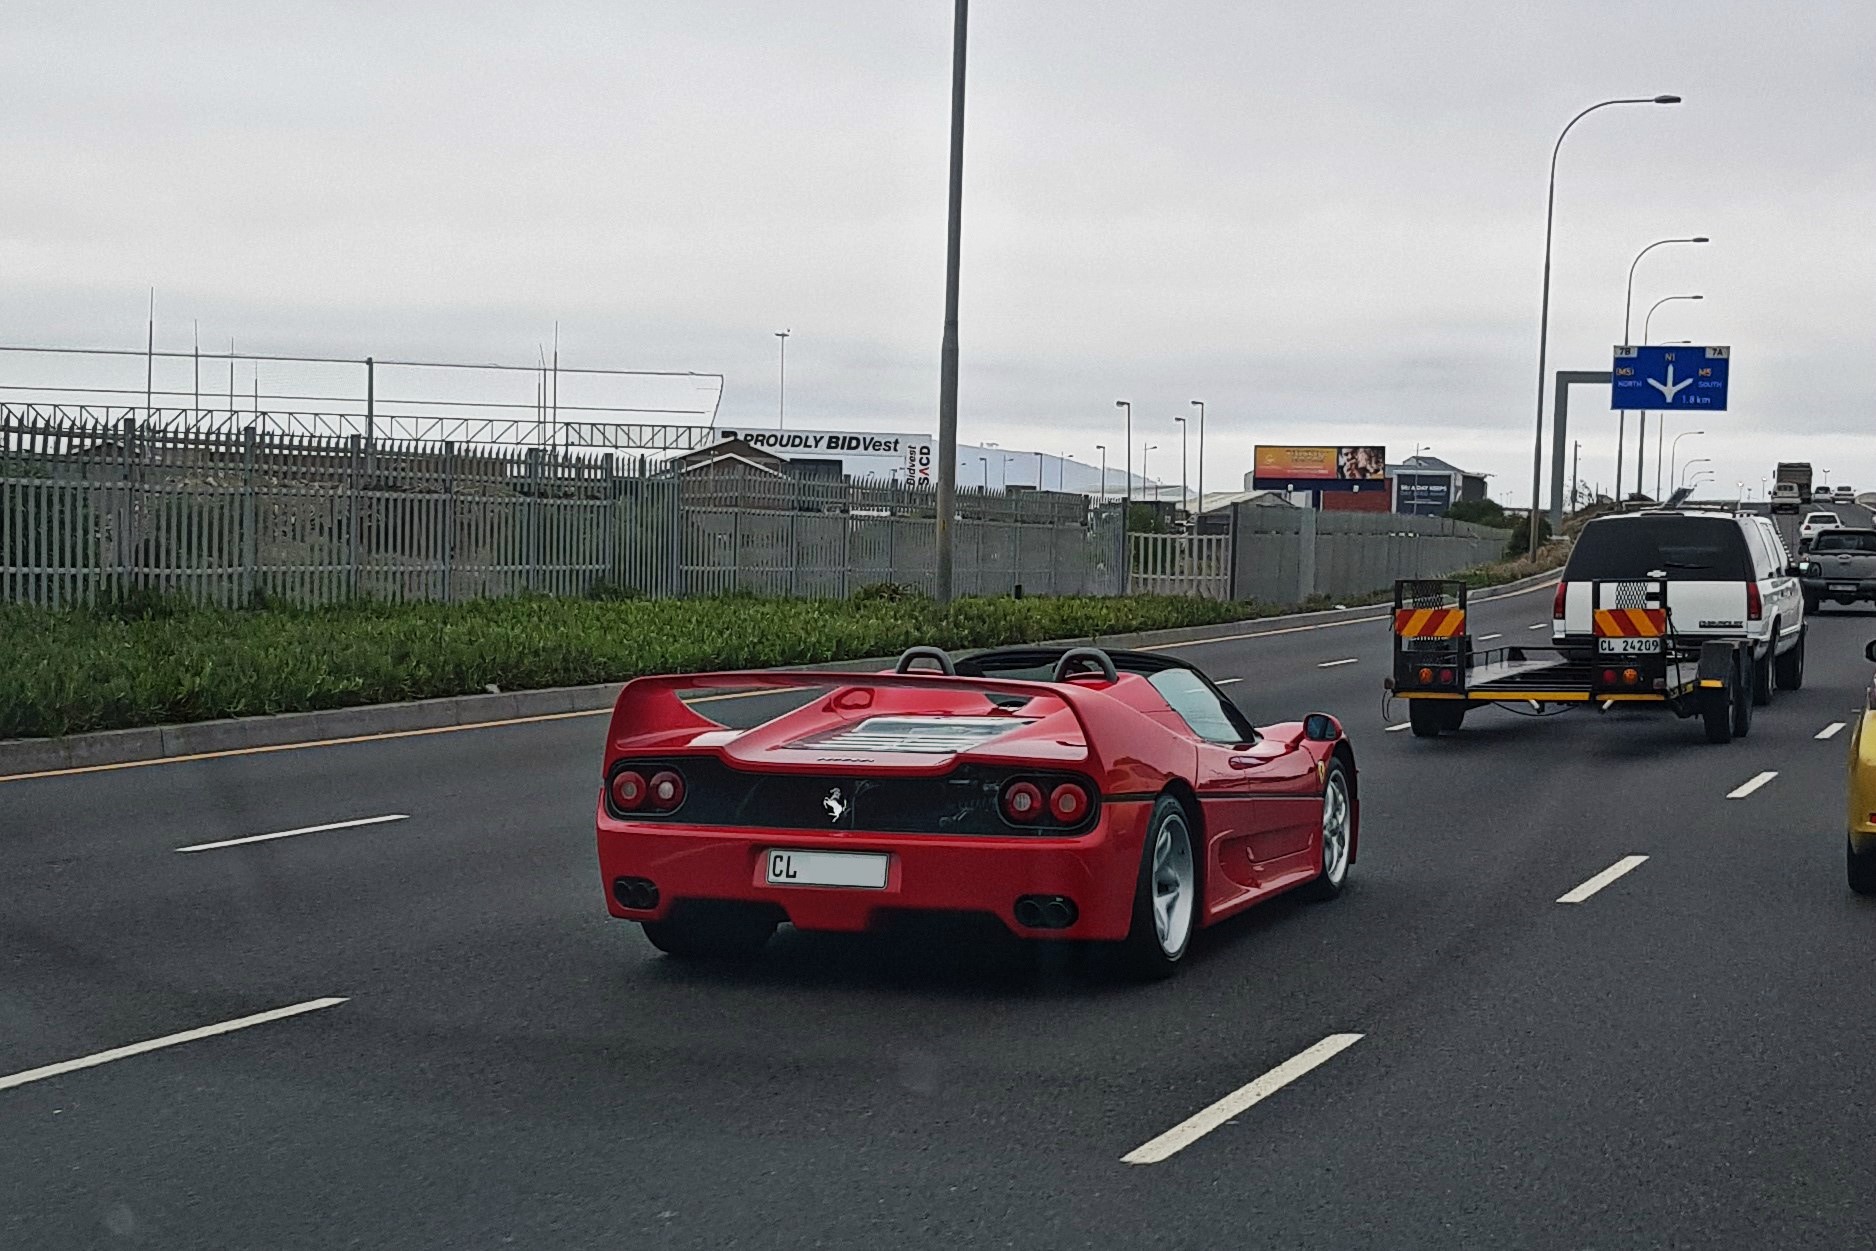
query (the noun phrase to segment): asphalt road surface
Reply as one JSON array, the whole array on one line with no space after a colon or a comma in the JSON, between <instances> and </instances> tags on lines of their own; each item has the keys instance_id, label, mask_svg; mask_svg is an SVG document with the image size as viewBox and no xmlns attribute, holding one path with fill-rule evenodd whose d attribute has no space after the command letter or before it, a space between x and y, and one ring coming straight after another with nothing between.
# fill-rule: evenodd
<instances>
[{"instance_id":1,"label":"asphalt road surface","mask_svg":"<svg viewBox=\"0 0 1876 1251\"><path fill-rule=\"evenodd\" d=\"M605 913L592 847L602 716L0 782L0 1247L72 1247L1844 1247L1869 1245L1876 1220L1875 908L1842 882L1844 730L1863 707L1876 614L1837 609L1814 620L1807 685L1758 711L1749 739L1719 747L1665 713L1473 714L1461 735L1416 741L1380 702L1389 644L1381 619L1183 646L1262 721L1327 710L1348 724L1363 768L1364 839L1349 891L1326 905L1277 900L1200 937L1186 968L1167 984L1128 985L1068 953L952 926L881 936L780 935L762 960L745 969L679 965ZM1473 634L1545 639L1549 589L1475 607ZM1251 1091L1157 1164L1122 1159L1247 1085ZM291 1007L298 1011L200 1037L189 1032ZM112 1059L111 1050L180 1034L172 1044ZM723 701L720 716L756 716L756 701ZM265 841L221 842L374 819Z\"/></svg>"}]
</instances>

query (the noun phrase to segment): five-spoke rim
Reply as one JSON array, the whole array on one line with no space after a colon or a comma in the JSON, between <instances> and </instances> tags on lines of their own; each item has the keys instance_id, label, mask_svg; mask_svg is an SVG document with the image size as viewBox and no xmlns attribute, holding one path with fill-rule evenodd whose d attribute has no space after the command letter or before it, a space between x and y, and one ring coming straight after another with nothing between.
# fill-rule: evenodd
<instances>
[{"instance_id":1,"label":"five-spoke rim","mask_svg":"<svg viewBox=\"0 0 1876 1251\"><path fill-rule=\"evenodd\" d=\"M1344 780L1340 772L1331 774L1324 793L1322 826L1323 834L1323 863L1324 875L1330 883L1339 885L1347 873L1349 857L1351 809Z\"/></svg>"},{"instance_id":2,"label":"five-spoke rim","mask_svg":"<svg viewBox=\"0 0 1876 1251\"><path fill-rule=\"evenodd\" d=\"M1159 825L1154 846L1151 879L1153 914L1157 940L1163 952L1169 956L1179 953L1184 947L1192 922L1195 888L1195 875L1189 833L1182 813L1174 810L1167 813Z\"/></svg>"}]
</instances>

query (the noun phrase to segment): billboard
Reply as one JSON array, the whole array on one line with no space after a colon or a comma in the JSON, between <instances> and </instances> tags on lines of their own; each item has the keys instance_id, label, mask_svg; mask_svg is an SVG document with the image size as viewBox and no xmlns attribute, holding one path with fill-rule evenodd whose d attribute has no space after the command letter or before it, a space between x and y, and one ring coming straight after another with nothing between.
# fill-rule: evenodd
<instances>
[{"instance_id":1,"label":"billboard","mask_svg":"<svg viewBox=\"0 0 1876 1251\"><path fill-rule=\"evenodd\" d=\"M932 487L937 440L930 436L888 432L756 429L719 429L720 438L738 438L754 447L788 459L840 460L843 472L850 477L895 477L901 482Z\"/></svg>"},{"instance_id":2,"label":"billboard","mask_svg":"<svg viewBox=\"0 0 1876 1251\"><path fill-rule=\"evenodd\" d=\"M1254 481L1258 489L1297 489L1346 490L1356 483L1386 481L1386 459L1384 447L1371 445L1343 446L1278 446L1258 445L1254 454Z\"/></svg>"},{"instance_id":3,"label":"billboard","mask_svg":"<svg viewBox=\"0 0 1876 1251\"><path fill-rule=\"evenodd\" d=\"M1453 504L1454 476L1447 473L1431 473L1400 472L1396 479L1396 512L1412 515L1440 515Z\"/></svg>"}]
</instances>

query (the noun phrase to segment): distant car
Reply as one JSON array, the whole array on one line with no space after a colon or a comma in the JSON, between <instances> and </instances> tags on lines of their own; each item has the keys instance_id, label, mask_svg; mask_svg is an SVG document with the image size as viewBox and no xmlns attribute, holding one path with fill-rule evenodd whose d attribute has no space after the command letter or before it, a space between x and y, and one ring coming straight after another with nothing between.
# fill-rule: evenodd
<instances>
[{"instance_id":1,"label":"distant car","mask_svg":"<svg viewBox=\"0 0 1876 1251\"><path fill-rule=\"evenodd\" d=\"M1849 747L1846 864L1848 883L1852 890L1861 895L1876 895L1876 681L1873 681L1851 736ZM1876 663L1876 640L1866 646L1866 657Z\"/></svg>"},{"instance_id":2,"label":"distant car","mask_svg":"<svg viewBox=\"0 0 1876 1251\"><path fill-rule=\"evenodd\" d=\"M1831 489L1827 486L1818 486L1810 494L1810 503L1832 503L1832 496Z\"/></svg>"},{"instance_id":3,"label":"distant car","mask_svg":"<svg viewBox=\"0 0 1876 1251\"><path fill-rule=\"evenodd\" d=\"M1181 962L1193 932L1293 887L1319 900L1340 894L1356 852L1360 822L1354 754L1338 722L1323 713L1256 728L1200 669L1162 654L1077 648L1003 648L954 660L938 648L913 647L888 674L792 672L691 674L634 679L620 691L607 734L597 815L597 854L610 914L640 923L649 941L673 957L754 957L783 920L802 930L861 932L899 912L988 914L1023 939L1115 940L1137 973L1166 976ZM825 691L757 727L737 731L710 719L681 696L694 690L798 690L805 686Z\"/></svg>"},{"instance_id":4,"label":"distant car","mask_svg":"<svg viewBox=\"0 0 1876 1251\"><path fill-rule=\"evenodd\" d=\"M1807 612L1815 612L1824 599L1846 605L1861 601L1876 602L1876 529L1835 528L1820 533L1797 566Z\"/></svg>"},{"instance_id":5,"label":"distant car","mask_svg":"<svg viewBox=\"0 0 1876 1251\"><path fill-rule=\"evenodd\" d=\"M1804 551L1824 531L1843 527L1843 523L1835 512L1814 511L1805 516L1799 527L1798 538L1800 552Z\"/></svg>"},{"instance_id":6,"label":"distant car","mask_svg":"<svg viewBox=\"0 0 1876 1251\"><path fill-rule=\"evenodd\" d=\"M1803 493L1796 482L1782 481L1774 484L1771 500L1771 509L1772 513L1785 512L1798 513L1803 502Z\"/></svg>"},{"instance_id":7,"label":"distant car","mask_svg":"<svg viewBox=\"0 0 1876 1251\"><path fill-rule=\"evenodd\" d=\"M1845 485L1838 485L1834 490L1833 502L1840 504L1851 504L1855 502L1856 495L1853 487Z\"/></svg>"}]
</instances>

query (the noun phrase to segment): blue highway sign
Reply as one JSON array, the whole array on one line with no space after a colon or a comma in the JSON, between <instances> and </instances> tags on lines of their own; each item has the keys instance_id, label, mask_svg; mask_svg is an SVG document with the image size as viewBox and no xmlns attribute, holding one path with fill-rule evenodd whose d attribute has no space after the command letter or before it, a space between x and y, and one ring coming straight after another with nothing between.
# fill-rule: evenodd
<instances>
[{"instance_id":1,"label":"blue highway sign","mask_svg":"<svg viewBox=\"0 0 1876 1251\"><path fill-rule=\"evenodd\" d=\"M1716 411L1726 410L1730 355L1729 346L1616 346L1612 370L1611 407L1615 410L1693 409Z\"/></svg>"}]
</instances>

